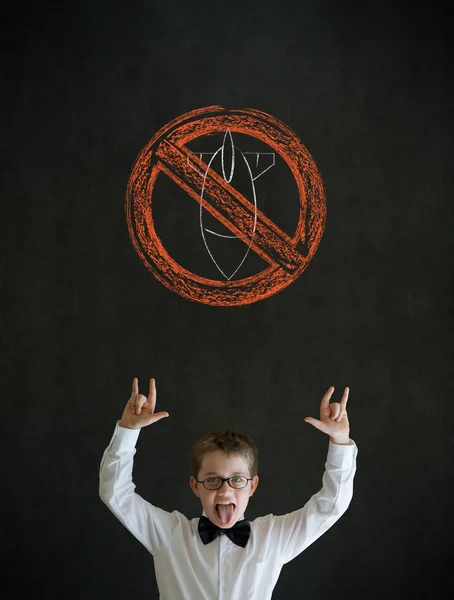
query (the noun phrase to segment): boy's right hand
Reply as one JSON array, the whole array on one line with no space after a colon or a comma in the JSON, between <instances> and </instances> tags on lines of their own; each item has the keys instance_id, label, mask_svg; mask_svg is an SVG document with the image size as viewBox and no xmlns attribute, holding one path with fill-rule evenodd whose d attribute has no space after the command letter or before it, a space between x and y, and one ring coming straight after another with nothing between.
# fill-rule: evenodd
<instances>
[{"instance_id":1,"label":"boy's right hand","mask_svg":"<svg viewBox=\"0 0 454 600\"><path fill-rule=\"evenodd\" d=\"M125 408L119 424L122 427L133 429L138 429L151 424L170 415L166 412L154 413L156 402L156 386L154 378L150 378L150 384L148 397L139 394L138 385L138 379L134 378L132 386L132 391L131 396Z\"/></svg>"}]
</instances>

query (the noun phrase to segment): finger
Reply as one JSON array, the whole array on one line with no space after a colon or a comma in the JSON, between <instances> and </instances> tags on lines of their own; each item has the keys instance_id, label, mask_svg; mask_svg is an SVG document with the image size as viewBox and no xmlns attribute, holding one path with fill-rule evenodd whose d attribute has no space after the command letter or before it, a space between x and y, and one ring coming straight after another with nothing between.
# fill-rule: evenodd
<instances>
[{"instance_id":1,"label":"finger","mask_svg":"<svg viewBox=\"0 0 454 600\"><path fill-rule=\"evenodd\" d=\"M314 418L310 417L307 417L303 420L306 422L310 424L316 428L323 432L325 432L325 425L320 421Z\"/></svg>"},{"instance_id":2,"label":"finger","mask_svg":"<svg viewBox=\"0 0 454 600\"><path fill-rule=\"evenodd\" d=\"M148 403L152 412L154 412L156 403L156 383L154 378L151 378L150 381L149 388Z\"/></svg>"},{"instance_id":3,"label":"finger","mask_svg":"<svg viewBox=\"0 0 454 600\"><path fill-rule=\"evenodd\" d=\"M156 422L161 419L167 417L169 417L169 413L164 411L165 412L161 412L153 414L152 419L152 423Z\"/></svg>"},{"instance_id":4,"label":"finger","mask_svg":"<svg viewBox=\"0 0 454 600\"><path fill-rule=\"evenodd\" d=\"M349 387L345 387L343 395L340 403L343 408L345 408L346 405L348 400L349 394Z\"/></svg>"},{"instance_id":5,"label":"finger","mask_svg":"<svg viewBox=\"0 0 454 600\"><path fill-rule=\"evenodd\" d=\"M142 407L146 404L148 398L143 395L139 394L138 394L135 399L134 407L135 411L134 409L135 414L140 415L142 411Z\"/></svg>"},{"instance_id":6,"label":"finger","mask_svg":"<svg viewBox=\"0 0 454 600\"><path fill-rule=\"evenodd\" d=\"M329 405L330 409L330 420L334 420L333 421L337 419L341 411L341 407L339 403L333 403Z\"/></svg>"},{"instance_id":7,"label":"finger","mask_svg":"<svg viewBox=\"0 0 454 600\"><path fill-rule=\"evenodd\" d=\"M134 377L132 384L131 396L128 402L131 406L132 413L136 415L135 406L135 400L138 394L138 379Z\"/></svg>"},{"instance_id":8,"label":"finger","mask_svg":"<svg viewBox=\"0 0 454 600\"><path fill-rule=\"evenodd\" d=\"M334 387L332 385L327 391L323 397L321 401L320 409L320 413L321 417L329 417L330 415L329 402L332 395L334 391Z\"/></svg>"},{"instance_id":9,"label":"finger","mask_svg":"<svg viewBox=\"0 0 454 600\"><path fill-rule=\"evenodd\" d=\"M350 388L346 387L343 394L340 404L340 413L337 418L337 421L340 421L346 414L346 407L349 395L349 389Z\"/></svg>"}]
</instances>

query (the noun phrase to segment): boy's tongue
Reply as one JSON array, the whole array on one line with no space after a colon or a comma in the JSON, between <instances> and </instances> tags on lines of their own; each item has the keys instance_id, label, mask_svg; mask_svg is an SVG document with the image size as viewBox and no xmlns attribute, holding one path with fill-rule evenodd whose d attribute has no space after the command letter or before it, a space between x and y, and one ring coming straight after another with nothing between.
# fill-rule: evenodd
<instances>
[{"instance_id":1,"label":"boy's tongue","mask_svg":"<svg viewBox=\"0 0 454 600\"><path fill-rule=\"evenodd\" d=\"M225 525L231 521L235 508L233 504L226 505L218 504L217 507L218 513L221 521L223 525Z\"/></svg>"}]
</instances>

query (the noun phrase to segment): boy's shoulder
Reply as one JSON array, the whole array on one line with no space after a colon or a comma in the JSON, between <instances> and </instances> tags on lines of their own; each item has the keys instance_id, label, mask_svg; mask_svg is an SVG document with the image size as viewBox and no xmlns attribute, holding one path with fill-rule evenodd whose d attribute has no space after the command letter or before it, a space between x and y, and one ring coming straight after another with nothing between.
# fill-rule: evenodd
<instances>
[{"instance_id":1,"label":"boy's shoulder","mask_svg":"<svg viewBox=\"0 0 454 600\"><path fill-rule=\"evenodd\" d=\"M276 518L275 515L270 513L266 515L258 517L250 521L251 525L251 530L255 530L257 532L262 530L262 533L269 532L273 528L274 522Z\"/></svg>"},{"instance_id":2,"label":"boy's shoulder","mask_svg":"<svg viewBox=\"0 0 454 600\"><path fill-rule=\"evenodd\" d=\"M251 526L254 525L259 526L267 523L275 517L275 515L271 513L266 515L258 517L251 521Z\"/></svg>"}]
</instances>

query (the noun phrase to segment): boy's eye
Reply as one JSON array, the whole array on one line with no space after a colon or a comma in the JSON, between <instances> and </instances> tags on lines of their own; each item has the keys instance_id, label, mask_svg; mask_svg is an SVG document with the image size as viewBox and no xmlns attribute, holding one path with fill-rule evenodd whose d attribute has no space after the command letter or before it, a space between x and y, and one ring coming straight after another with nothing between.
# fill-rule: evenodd
<instances>
[{"instance_id":1,"label":"boy's eye","mask_svg":"<svg viewBox=\"0 0 454 600\"><path fill-rule=\"evenodd\" d=\"M246 486L248 481L248 479L244 476L233 476L230 481L230 484L233 488L240 489Z\"/></svg>"},{"instance_id":2,"label":"boy's eye","mask_svg":"<svg viewBox=\"0 0 454 600\"><path fill-rule=\"evenodd\" d=\"M210 477L206 479L206 482L209 484L217 483L219 480L219 478L217 477Z\"/></svg>"}]
</instances>

